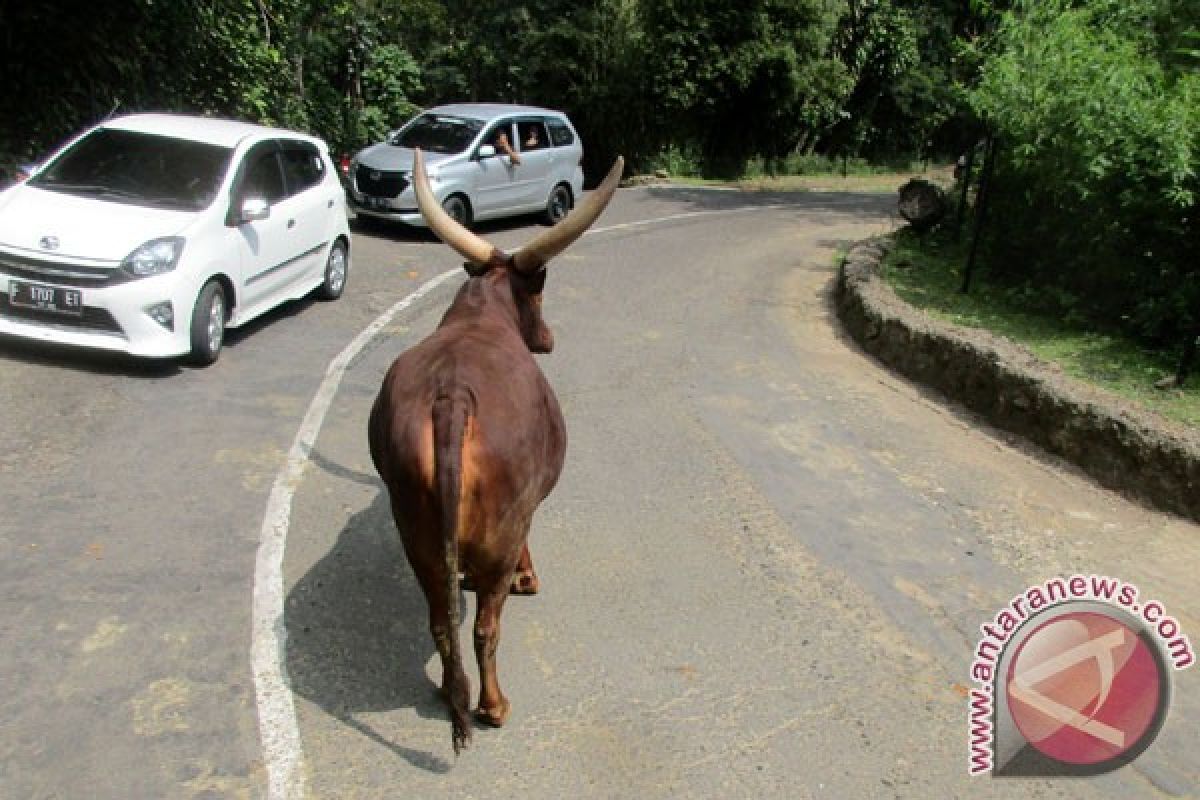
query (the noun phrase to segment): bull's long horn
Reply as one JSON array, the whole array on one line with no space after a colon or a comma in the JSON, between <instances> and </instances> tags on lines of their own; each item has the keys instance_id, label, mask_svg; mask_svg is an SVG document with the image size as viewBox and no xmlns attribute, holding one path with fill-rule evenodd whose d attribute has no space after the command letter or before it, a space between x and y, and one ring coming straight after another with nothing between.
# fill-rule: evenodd
<instances>
[{"instance_id":1,"label":"bull's long horn","mask_svg":"<svg viewBox=\"0 0 1200 800\"><path fill-rule=\"evenodd\" d=\"M419 209L432 231L448 245L469 261L477 265L487 264L492 258L495 247L450 217L436 200L430 187L421 151L417 149L414 154L413 184Z\"/></svg>"},{"instance_id":2,"label":"bull's long horn","mask_svg":"<svg viewBox=\"0 0 1200 800\"><path fill-rule=\"evenodd\" d=\"M600 186L585 198L583 202L564 219L536 237L513 255L514 267L520 272L531 272L538 269L564 250L583 234L594 222L604 210L613 196L623 172L624 160L619 156Z\"/></svg>"}]
</instances>

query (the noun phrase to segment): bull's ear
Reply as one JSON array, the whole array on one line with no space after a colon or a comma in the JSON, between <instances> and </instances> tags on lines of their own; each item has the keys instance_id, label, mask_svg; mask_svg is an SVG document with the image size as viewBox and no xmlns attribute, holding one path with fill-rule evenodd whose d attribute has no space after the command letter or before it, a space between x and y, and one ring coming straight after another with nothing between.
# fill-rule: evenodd
<instances>
[{"instance_id":1,"label":"bull's ear","mask_svg":"<svg viewBox=\"0 0 1200 800\"><path fill-rule=\"evenodd\" d=\"M539 269L569 246L589 228L604 210L613 196L623 173L624 163L623 158L618 156L604 181L593 191L563 220L531 241L513 254L514 267L520 272L528 273Z\"/></svg>"}]
</instances>

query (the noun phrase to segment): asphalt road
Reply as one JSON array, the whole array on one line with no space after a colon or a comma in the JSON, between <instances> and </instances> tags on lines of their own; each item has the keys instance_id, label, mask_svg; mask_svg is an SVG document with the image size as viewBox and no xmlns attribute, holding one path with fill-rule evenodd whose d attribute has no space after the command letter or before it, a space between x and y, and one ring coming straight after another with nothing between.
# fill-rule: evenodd
<instances>
[{"instance_id":1,"label":"asphalt road","mask_svg":"<svg viewBox=\"0 0 1200 800\"><path fill-rule=\"evenodd\" d=\"M678 189L622 190L595 230L551 265L545 309L558 349L541 361L564 406L570 437L565 475L536 518L531 541L543 593L507 604L499 673L514 712L506 729L477 731L474 747L454 760L446 717L432 691L437 668L422 600L402 556L365 444L366 413L390 360L433 328L460 278L453 276L400 310L394 305L459 262L444 246L408 232L374 228L355 235L351 280L341 302L294 304L231 339L219 364L206 370L49 350L0 339L0 643L0 798L260 797L272 779L290 795L318 798L449 797L1150 797L1200 793L1200 690L1194 669L1177 675L1171 716L1154 746L1128 769L1090 780L968 778L965 685L980 626L1026 586L1073 571L1119 576L1156 598L1200 641L1197 526L1135 506L883 370L840 335L828 298L837 248L893 226L891 197L828 194L760 195ZM277 665L291 690L263 697L253 608L273 487L286 489L278 638ZM314 445L289 477L289 454L320 387L332 388ZM525 222L483 228L498 245L515 248L538 228ZM386 322L329 378L329 364L385 312Z\"/></svg>"}]
</instances>

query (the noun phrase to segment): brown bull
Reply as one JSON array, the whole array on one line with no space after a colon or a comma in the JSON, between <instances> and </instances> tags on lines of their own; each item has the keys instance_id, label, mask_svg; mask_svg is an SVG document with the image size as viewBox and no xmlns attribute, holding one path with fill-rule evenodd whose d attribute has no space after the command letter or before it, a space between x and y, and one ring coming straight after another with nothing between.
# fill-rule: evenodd
<instances>
[{"instance_id":1,"label":"brown bull","mask_svg":"<svg viewBox=\"0 0 1200 800\"><path fill-rule=\"evenodd\" d=\"M478 592L473 642L481 680L477 717L488 725L503 725L511 706L498 685L496 662L500 614L509 592L531 594L539 588L526 542L533 512L556 484L565 459L566 431L557 399L531 354L550 352L554 339L540 314L546 263L584 233L605 208L620 178L623 162L619 158L602 185L567 218L512 255L500 251L452 220L434 200L419 151L414 164L414 186L422 214L435 232L466 259L469 276L433 334L398 357L389 370L371 412L368 433L372 459L389 492L392 511L409 561L429 605L429 624L443 667L442 692L450 707L455 753L470 742L469 682L464 671L459 643L458 574Z\"/></svg>"}]
</instances>

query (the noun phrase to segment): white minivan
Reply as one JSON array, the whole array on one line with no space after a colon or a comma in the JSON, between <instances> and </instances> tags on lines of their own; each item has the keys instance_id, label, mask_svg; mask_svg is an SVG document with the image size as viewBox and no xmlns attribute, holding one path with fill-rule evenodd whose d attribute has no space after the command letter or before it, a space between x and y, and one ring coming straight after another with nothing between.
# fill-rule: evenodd
<instances>
[{"instance_id":1,"label":"white minivan","mask_svg":"<svg viewBox=\"0 0 1200 800\"><path fill-rule=\"evenodd\" d=\"M350 162L348 180L352 208L358 215L424 226L411 185L413 154L418 147L424 154L433 193L453 219L468 227L475 221L539 212L550 225L565 217L583 190L583 145L565 113L532 106L468 103L434 107L420 114L382 141L359 152Z\"/></svg>"},{"instance_id":2,"label":"white minivan","mask_svg":"<svg viewBox=\"0 0 1200 800\"><path fill-rule=\"evenodd\" d=\"M350 242L344 192L323 140L305 134L222 119L168 114L138 114L111 119L81 134L37 167L29 178L0 192L0 333L60 344L119 351L144 358L189 355L195 364L211 364L219 356L226 328L237 327L284 302L315 292L324 299L335 299L343 293L350 266Z\"/></svg>"}]
</instances>

